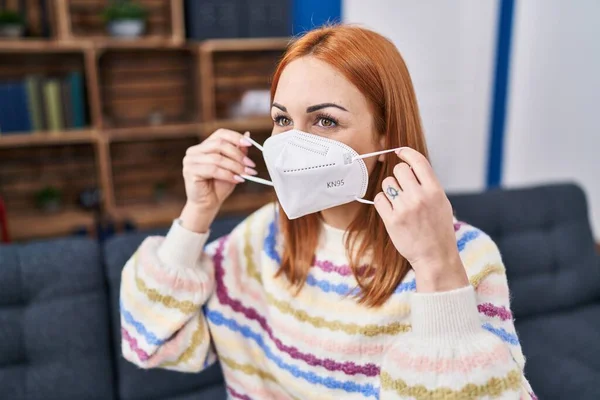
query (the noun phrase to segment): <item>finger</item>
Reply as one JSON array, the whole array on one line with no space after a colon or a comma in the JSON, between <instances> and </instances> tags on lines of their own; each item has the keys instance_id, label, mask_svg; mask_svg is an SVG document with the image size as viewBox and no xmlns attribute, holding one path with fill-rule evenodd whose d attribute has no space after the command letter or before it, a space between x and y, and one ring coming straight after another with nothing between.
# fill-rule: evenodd
<instances>
[{"instance_id":1,"label":"finger","mask_svg":"<svg viewBox=\"0 0 600 400\"><path fill-rule=\"evenodd\" d=\"M384 193L380 192L375 196L374 201L374 206L381 217L385 225L390 221L393 214L393 208L390 202Z\"/></svg>"},{"instance_id":2,"label":"finger","mask_svg":"<svg viewBox=\"0 0 600 400\"><path fill-rule=\"evenodd\" d=\"M408 194L415 193L421 189L420 184L417 179L415 175L408 164L403 161L395 166L393 172L396 179L398 183L402 190Z\"/></svg>"},{"instance_id":3,"label":"finger","mask_svg":"<svg viewBox=\"0 0 600 400\"><path fill-rule=\"evenodd\" d=\"M427 158L417 151L408 147L403 147L396 152L397 155L411 167L416 177L423 187L429 187L439 185L437 178Z\"/></svg>"},{"instance_id":4,"label":"finger","mask_svg":"<svg viewBox=\"0 0 600 400\"><path fill-rule=\"evenodd\" d=\"M256 175L257 171L225 156L221 154L213 153L208 154L203 154L195 156L186 156L186 162L193 165L198 164L214 164L220 167L220 168L228 170L235 174L241 174Z\"/></svg>"},{"instance_id":5,"label":"finger","mask_svg":"<svg viewBox=\"0 0 600 400\"><path fill-rule=\"evenodd\" d=\"M185 168L184 174L186 174L196 181L198 180L213 179L224 181L237 184L238 183L244 182L244 179L237 174L225 169L221 168L214 164L196 164Z\"/></svg>"},{"instance_id":6,"label":"finger","mask_svg":"<svg viewBox=\"0 0 600 400\"><path fill-rule=\"evenodd\" d=\"M216 138L212 140L208 140L196 149L190 148L186 154L193 155L215 153L221 154L226 156L233 160L252 168L256 167L256 165L246 154L247 148L240 148L223 139Z\"/></svg>"},{"instance_id":7,"label":"finger","mask_svg":"<svg viewBox=\"0 0 600 400\"><path fill-rule=\"evenodd\" d=\"M402 191L400 186L394 177L388 177L383 180L382 185L382 189L385 196L389 201L392 207L394 207L394 202L396 205L399 200L399 197Z\"/></svg>"},{"instance_id":8,"label":"finger","mask_svg":"<svg viewBox=\"0 0 600 400\"><path fill-rule=\"evenodd\" d=\"M224 129L219 129L210 136L212 137L224 139L234 145L244 147L250 147L253 145L246 140L244 140L245 136L238 132L232 130Z\"/></svg>"}]
</instances>

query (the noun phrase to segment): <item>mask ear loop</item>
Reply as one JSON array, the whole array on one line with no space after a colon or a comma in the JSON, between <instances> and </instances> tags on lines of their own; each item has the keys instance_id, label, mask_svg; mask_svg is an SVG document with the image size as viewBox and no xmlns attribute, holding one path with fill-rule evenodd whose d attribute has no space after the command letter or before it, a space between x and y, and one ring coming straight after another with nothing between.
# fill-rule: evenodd
<instances>
[{"instance_id":1,"label":"mask ear loop","mask_svg":"<svg viewBox=\"0 0 600 400\"><path fill-rule=\"evenodd\" d=\"M261 184L269 186L274 186L272 182L258 177L242 174L244 175L239 175L243 178L250 181ZM243 138L246 140L261 151L262 152L264 152L263 147L263 146L258 143L254 140L248 136L248 137Z\"/></svg>"},{"instance_id":2,"label":"mask ear loop","mask_svg":"<svg viewBox=\"0 0 600 400\"><path fill-rule=\"evenodd\" d=\"M369 153L353 157L352 161L355 161L359 159L362 159L379 155L397 151L398 150L402 148L400 147L401 148L390 149ZM361 203L365 204L374 205L374 201L368 200L361 198L356 197L355 200Z\"/></svg>"}]
</instances>

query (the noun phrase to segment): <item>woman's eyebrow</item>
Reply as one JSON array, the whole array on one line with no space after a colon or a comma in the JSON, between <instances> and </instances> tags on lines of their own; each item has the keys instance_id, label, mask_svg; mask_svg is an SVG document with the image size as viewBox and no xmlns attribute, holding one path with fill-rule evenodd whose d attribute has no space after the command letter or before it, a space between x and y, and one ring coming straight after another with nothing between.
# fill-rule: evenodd
<instances>
[{"instance_id":1,"label":"woman's eyebrow","mask_svg":"<svg viewBox=\"0 0 600 400\"><path fill-rule=\"evenodd\" d=\"M333 103L321 103L323 104L312 105L314 106L307 107L306 111L307 113L311 113L324 108L333 107L340 109L347 112L348 110L341 106Z\"/></svg>"},{"instance_id":2,"label":"woman's eyebrow","mask_svg":"<svg viewBox=\"0 0 600 400\"><path fill-rule=\"evenodd\" d=\"M272 107L275 107L281 110L282 111L287 112L287 108L282 105L281 105L277 103L272 103Z\"/></svg>"}]
</instances>

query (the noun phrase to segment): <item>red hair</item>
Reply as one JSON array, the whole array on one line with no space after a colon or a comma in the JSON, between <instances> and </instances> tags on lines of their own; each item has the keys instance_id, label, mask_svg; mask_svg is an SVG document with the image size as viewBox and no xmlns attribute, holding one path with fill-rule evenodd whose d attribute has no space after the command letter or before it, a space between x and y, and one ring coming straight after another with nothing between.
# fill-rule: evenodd
<instances>
[{"instance_id":1,"label":"red hair","mask_svg":"<svg viewBox=\"0 0 600 400\"><path fill-rule=\"evenodd\" d=\"M383 135L385 149L408 146L428 157L415 94L408 70L400 54L392 42L375 32L355 26L337 25L319 28L308 32L290 45L275 71L271 88L272 102L282 72L289 63L304 56L314 57L329 64L338 70L361 91L370 105L374 120L374 126L379 135ZM360 288L359 302L372 306L382 305L391 295L410 269L409 263L398 253L386 231L383 222L374 207L363 204L355 219L349 225L346 237L346 244L351 267ZM304 284L313 261L321 226L320 218L316 213L290 221L284 213L280 213L280 228L285 242L280 269L277 274L284 274L299 291ZM397 156L393 153L378 163L370 175L366 198L371 199L379 192L384 178L393 174L393 168L398 162ZM371 254L370 264L361 270L359 255Z\"/></svg>"}]
</instances>

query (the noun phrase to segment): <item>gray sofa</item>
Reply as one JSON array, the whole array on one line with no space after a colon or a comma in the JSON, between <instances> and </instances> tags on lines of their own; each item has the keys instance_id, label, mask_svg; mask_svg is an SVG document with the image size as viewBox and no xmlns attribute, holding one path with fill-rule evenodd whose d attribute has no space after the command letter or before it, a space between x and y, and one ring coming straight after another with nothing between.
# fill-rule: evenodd
<instances>
[{"instance_id":1,"label":"gray sofa","mask_svg":"<svg viewBox=\"0 0 600 400\"><path fill-rule=\"evenodd\" d=\"M198 374L177 373L161 370L143 371L126 362L120 355L118 300L120 272L126 260L149 232L114 237L102 246L90 239L69 238L19 245L0 246L0 399L15 400L61 399L184 400L208 400L225 399L223 380L218 365ZM497 190L479 194L453 195L451 199L459 219L472 223L490 234L501 248L508 272L517 327L528 362L526 372L540 399L600 399L600 256L596 253L590 229L584 193L575 185L566 184L515 190ZM216 221L213 227L213 238L224 234L239 222L239 217Z\"/></svg>"}]
</instances>

